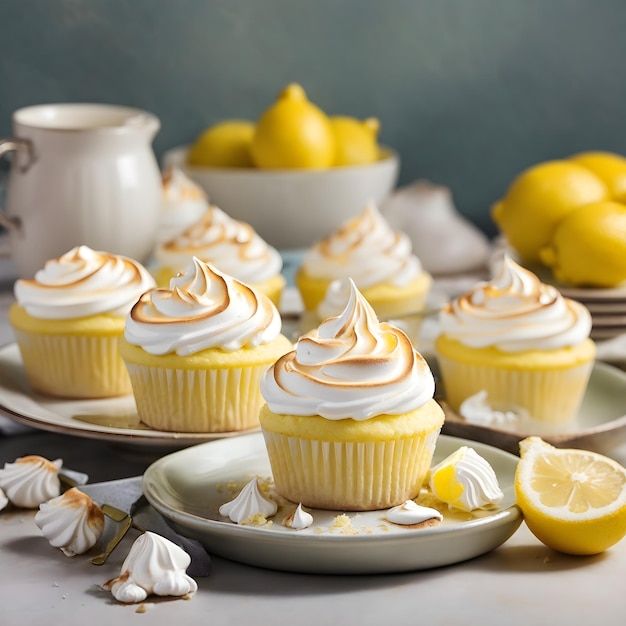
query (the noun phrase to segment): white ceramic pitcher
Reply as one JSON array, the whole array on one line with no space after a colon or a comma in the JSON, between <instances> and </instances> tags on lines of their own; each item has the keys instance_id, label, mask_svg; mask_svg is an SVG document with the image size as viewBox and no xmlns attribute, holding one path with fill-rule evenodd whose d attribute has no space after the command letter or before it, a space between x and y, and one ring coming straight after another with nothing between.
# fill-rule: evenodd
<instances>
[{"instance_id":1,"label":"white ceramic pitcher","mask_svg":"<svg viewBox=\"0 0 626 626\"><path fill-rule=\"evenodd\" d=\"M19 276L30 277L49 259L59 256L75 246L84 244L94 249L125 255L142 262L146 262L155 243L161 203L161 175L151 144L160 127L160 122L153 114L134 108L102 104L68 104L32 105L13 113L13 138L0 138L0 154L15 151L8 182L5 212L0 211L0 223L9 230L11 254Z\"/></svg>"}]
</instances>

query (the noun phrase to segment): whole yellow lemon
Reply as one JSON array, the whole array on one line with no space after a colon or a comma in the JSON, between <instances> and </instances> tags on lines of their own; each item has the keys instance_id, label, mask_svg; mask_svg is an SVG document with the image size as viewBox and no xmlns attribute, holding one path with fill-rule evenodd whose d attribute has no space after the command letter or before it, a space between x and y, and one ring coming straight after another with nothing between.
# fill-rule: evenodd
<instances>
[{"instance_id":1,"label":"whole yellow lemon","mask_svg":"<svg viewBox=\"0 0 626 626\"><path fill-rule=\"evenodd\" d=\"M591 171L605 183L609 191L611 198L626 202L626 158L615 153L594 151L596 152L584 152L570 157L570 160L583 166Z\"/></svg>"},{"instance_id":2,"label":"whole yellow lemon","mask_svg":"<svg viewBox=\"0 0 626 626\"><path fill-rule=\"evenodd\" d=\"M549 244L556 226L567 213L579 206L608 199L609 195L606 185L588 169L571 161L556 160L540 163L524 171L513 181L504 197L492 207L492 217L509 243L519 254L523 262L530 265L541 263L539 251Z\"/></svg>"},{"instance_id":3,"label":"whole yellow lemon","mask_svg":"<svg viewBox=\"0 0 626 626\"><path fill-rule=\"evenodd\" d=\"M346 116L331 116L330 121L335 141L335 155L333 165L337 166L366 164L374 162L379 159L379 152L377 137L380 127L379 119L371 118L361 120Z\"/></svg>"},{"instance_id":4,"label":"whole yellow lemon","mask_svg":"<svg viewBox=\"0 0 626 626\"><path fill-rule=\"evenodd\" d=\"M188 165L197 166L228 167L249 167L253 166L250 149L255 126L252 122L245 120L226 120L210 127L203 131L189 149L187 156Z\"/></svg>"},{"instance_id":5,"label":"whole yellow lemon","mask_svg":"<svg viewBox=\"0 0 626 626\"><path fill-rule=\"evenodd\" d=\"M308 100L305 92L300 85L294 83L289 85L280 93L276 102L263 112L257 123L251 146L252 159L256 166L262 168L326 168L332 165L334 157L334 139L332 129L328 118L322 110Z\"/></svg>"},{"instance_id":6,"label":"whole yellow lemon","mask_svg":"<svg viewBox=\"0 0 626 626\"><path fill-rule=\"evenodd\" d=\"M555 278L560 282L571 285L610 288L626 281L626 205L612 200L590 204L577 208L566 215L556 227L551 244L541 250L541 258L544 263L552 268Z\"/></svg>"}]
</instances>

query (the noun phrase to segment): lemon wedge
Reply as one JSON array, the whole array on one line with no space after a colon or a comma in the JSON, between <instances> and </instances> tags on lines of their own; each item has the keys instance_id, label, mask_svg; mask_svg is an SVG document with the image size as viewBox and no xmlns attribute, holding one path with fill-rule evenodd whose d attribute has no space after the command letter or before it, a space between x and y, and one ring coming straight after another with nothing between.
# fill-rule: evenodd
<instances>
[{"instance_id":1,"label":"lemon wedge","mask_svg":"<svg viewBox=\"0 0 626 626\"><path fill-rule=\"evenodd\" d=\"M516 470L515 483L517 502L532 533L543 543L554 550L573 555L590 555L602 552L621 540L626 534L626 469L612 459L592 451L555 448L534 435L520 442L521 459Z\"/></svg>"}]
</instances>

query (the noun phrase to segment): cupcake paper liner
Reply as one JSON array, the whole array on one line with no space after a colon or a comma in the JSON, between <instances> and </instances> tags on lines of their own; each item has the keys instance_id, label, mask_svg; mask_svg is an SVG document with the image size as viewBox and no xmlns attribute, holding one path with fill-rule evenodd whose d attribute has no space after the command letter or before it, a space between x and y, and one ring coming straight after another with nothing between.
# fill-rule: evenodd
<instances>
[{"instance_id":1,"label":"cupcake paper liner","mask_svg":"<svg viewBox=\"0 0 626 626\"><path fill-rule=\"evenodd\" d=\"M439 355L438 360L445 387L445 398L452 409L458 412L463 401L481 391L486 389L489 405L500 410L508 410L520 407L528 411L530 417L552 424L562 424L574 418L581 404L593 366L592 361L567 368L548 370L508 370L502 368L464 364Z\"/></svg>"},{"instance_id":2,"label":"cupcake paper liner","mask_svg":"<svg viewBox=\"0 0 626 626\"><path fill-rule=\"evenodd\" d=\"M20 350L25 371L30 384L35 390L50 395L71 398L90 398L109 397L130 394L132 391L127 371L119 352L119 335L102 336L37 334L14 328L14 332Z\"/></svg>"},{"instance_id":3,"label":"cupcake paper liner","mask_svg":"<svg viewBox=\"0 0 626 626\"><path fill-rule=\"evenodd\" d=\"M181 432L223 432L244 430L259 426L258 414L263 401L260 391L260 379L265 369L265 364L238 368L190 369L174 369L127 363L139 417L142 422L154 429Z\"/></svg>"},{"instance_id":4,"label":"cupcake paper liner","mask_svg":"<svg viewBox=\"0 0 626 626\"><path fill-rule=\"evenodd\" d=\"M276 488L281 495L292 501L309 507L334 510L374 510L388 508L399 504L418 495L429 469L440 428L402 439L379 442L341 442L310 440L263 430Z\"/></svg>"}]
</instances>

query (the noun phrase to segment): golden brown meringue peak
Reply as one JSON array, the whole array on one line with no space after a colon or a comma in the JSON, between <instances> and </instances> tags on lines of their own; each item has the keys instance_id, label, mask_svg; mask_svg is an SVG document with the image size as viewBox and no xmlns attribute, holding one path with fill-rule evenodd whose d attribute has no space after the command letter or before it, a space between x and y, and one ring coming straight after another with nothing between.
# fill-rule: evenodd
<instances>
[{"instance_id":1,"label":"golden brown meringue peak","mask_svg":"<svg viewBox=\"0 0 626 626\"><path fill-rule=\"evenodd\" d=\"M241 282L194 257L185 273L179 274L170 280L170 289L155 289L146 293L134 307L126 319L125 337L128 342L156 355L174 353L181 356L196 353L209 348L218 348L229 351L245 347L253 347L273 341L280 334L281 320L276 308L266 296Z\"/></svg>"},{"instance_id":2,"label":"golden brown meringue peak","mask_svg":"<svg viewBox=\"0 0 626 626\"><path fill-rule=\"evenodd\" d=\"M9 501L17 507L28 508L36 508L43 502L59 495L61 486L59 476L59 471L63 462L59 459L52 462L40 456L31 455L19 458L14 463L5 463L4 468L0 470L0 487L4 492Z\"/></svg>"},{"instance_id":3,"label":"golden brown meringue peak","mask_svg":"<svg viewBox=\"0 0 626 626\"><path fill-rule=\"evenodd\" d=\"M405 413L422 406L432 399L434 391L434 379L426 362L414 349L408 337L393 325L378 322L375 313L352 281L350 296L342 315L325 320L319 327L300 337L294 350L281 358L267 370L261 382L261 391L270 409L275 413L295 415L319 415L328 419L346 419L363 420L380 415Z\"/></svg>"},{"instance_id":4,"label":"golden brown meringue peak","mask_svg":"<svg viewBox=\"0 0 626 626\"><path fill-rule=\"evenodd\" d=\"M87 495L75 488L71 488L61 495L46 502L41 503L34 520L52 546L59 548L67 556L72 556L84 553L97 543L104 529L104 514L101 508Z\"/></svg>"}]
</instances>

